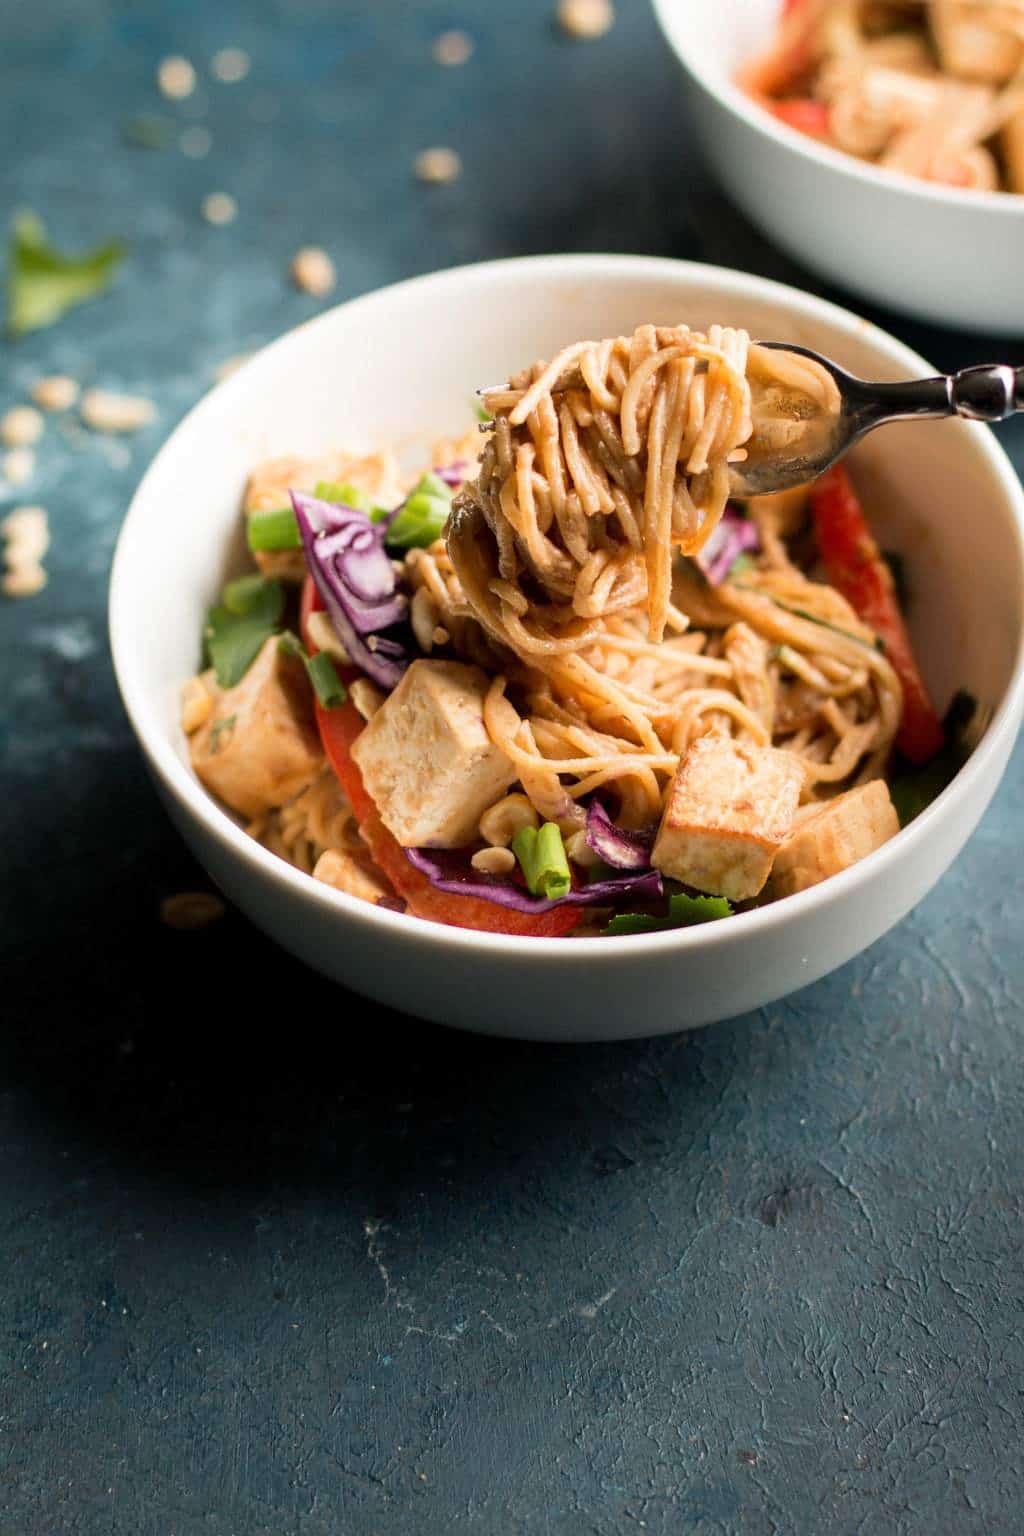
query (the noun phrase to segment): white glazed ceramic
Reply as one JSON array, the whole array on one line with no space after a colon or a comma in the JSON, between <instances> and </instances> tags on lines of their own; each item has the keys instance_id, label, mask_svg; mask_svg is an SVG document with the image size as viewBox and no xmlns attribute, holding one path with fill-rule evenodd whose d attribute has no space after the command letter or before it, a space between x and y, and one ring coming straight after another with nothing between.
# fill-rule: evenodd
<instances>
[{"instance_id":1,"label":"white glazed ceramic","mask_svg":"<svg viewBox=\"0 0 1024 1536\"><path fill-rule=\"evenodd\" d=\"M1023 706L1024 495L1005 456L987 429L960 422L889 428L866 441L857 452L858 473L877 488L881 541L905 552L916 597L913 630L926 670L942 704L961 684L996 711L982 743L956 781L912 826L859 866L807 893L721 923L669 934L607 940L532 940L477 934L430 924L361 903L300 874L249 839L193 778L178 720L179 685L197 666L204 612L239 557L239 503L248 470L264 455L400 443L423 449L436 436L465 429L473 389L577 338L627 332L640 322L706 324L718 319L821 348L852 370L885 379L920 374L925 362L870 324L815 298L735 272L643 257L569 256L508 261L442 273L393 287L335 309L275 342L205 398L172 434L137 491L118 544L109 603L112 649L124 702L163 801L187 842L221 888L256 924L312 966L374 999L435 1020L478 1031L553 1040L611 1039L680 1030L741 1013L807 984L849 959L895 924L933 885L969 837L1005 769Z\"/></svg>"},{"instance_id":2,"label":"white glazed ceramic","mask_svg":"<svg viewBox=\"0 0 1024 1536\"><path fill-rule=\"evenodd\" d=\"M732 198L783 248L825 277L877 302L929 321L1008 335L1024 334L1024 196L948 189L880 169L821 145L774 119L733 84L736 67L765 48L777 28L781 0L652 0L663 31L690 80L693 116L708 156Z\"/></svg>"}]
</instances>

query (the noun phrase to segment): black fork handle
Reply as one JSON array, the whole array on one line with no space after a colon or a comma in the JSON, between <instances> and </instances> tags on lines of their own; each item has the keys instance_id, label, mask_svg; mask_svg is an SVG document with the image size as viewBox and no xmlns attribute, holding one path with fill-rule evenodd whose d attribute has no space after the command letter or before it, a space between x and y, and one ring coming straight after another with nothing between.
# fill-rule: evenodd
<instances>
[{"instance_id":1,"label":"black fork handle","mask_svg":"<svg viewBox=\"0 0 1024 1536\"><path fill-rule=\"evenodd\" d=\"M844 393L847 414L860 432L888 422L909 419L934 419L955 416L990 423L999 422L1024 409L1024 369L995 364L970 367L953 374L912 381L891 383L869 382L836 372Z\"/></svg>"}]
</instances>

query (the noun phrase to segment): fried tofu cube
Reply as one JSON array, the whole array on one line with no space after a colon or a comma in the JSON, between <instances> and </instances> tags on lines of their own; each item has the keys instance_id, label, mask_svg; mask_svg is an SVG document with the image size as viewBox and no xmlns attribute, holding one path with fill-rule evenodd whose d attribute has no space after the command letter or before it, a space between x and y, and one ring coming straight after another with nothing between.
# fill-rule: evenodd
<instances>
[{"instance_id":1,"label":"fried tofu cube","mask_svg":"<svg viewBox=\"0 0 1024 1536\"><path fill-rule=\"evenodd\" d=\"M369 856L360 857L348 851L331 849L324 852L313 869L313 878L355 897L374 904L383 899L394 899L394 890L383 874L375 868Z\"/></svg>"},{"instance_id":2,"label":"fried tofu cube","mask_svg":"<svg viewBox=\"0 0 1024 1536\"><path fill-rule=\"evenodd\" d=\"M268 511L290 506L289 490L295 489L311 494L319 483L350 484L384 505L396 505L402 495L392 460L384 454L361 456L340 451L313 458L284 457L266 461L252 470L245 493L244 508L247 517L256 511ZM256 552L254 558L264 575L301 581L305 574L304 558L300 550Z\"/></svg>"},{"instance_id":3,"label":"fried tofu cube","mask_svg":"<svg viewBox=\"0 0 1024 1536\"><path fill-rule=\"evenodd\" d=\"M738 741L719 733L711 733L695 740L677 767L653 850L652 864L666 875L700 891L740 901L756 896L768 879L774 857L790 832L804 780L800 759L788 752Z\"/></svg>"},{"instance_id":4,"label":"fried tofu cube","mask_svg":"<svg viewBox=\"0 0 1024 1536\"><path fill-rule=\"evenodd\" d=\"M311 690L302 661L280 652L277 636L269 637L240 683L220 693L210 717L189 739L192 766L203 783L227 805L245 817L254 818L282 805L307 785L323 766L323 754L314 716Z\"/></svg>"},{"instance_id":5,"label":"fried tofu cube","mask_svg":"<svg viewBox=\"0 0 1024 1536\"><path fill-rule=\"evenodd\" d=\"M451 661L417 660L410 666L398 686L375 713L353 744L352 755L362 773L364 783L384 822L403 847L459 848L477 839L480 815L499 799L518 775L514 764L489 738L482 715L489 680L481 668Z\"/></svg>"},{"instance_id":6,"label":"fried tofu cube","mask_svg":"<svg viewBox=\"0 0 1024 1536\"><path fill-rule=\"evenodd\" d=\"M899 821L884 780L875 780L843 794L828 802L790 835L776 857L772 872L773 891L780 896L790 895L808 888L851 866L881 846L899 831Z\"/></svg>"}]
</instances>

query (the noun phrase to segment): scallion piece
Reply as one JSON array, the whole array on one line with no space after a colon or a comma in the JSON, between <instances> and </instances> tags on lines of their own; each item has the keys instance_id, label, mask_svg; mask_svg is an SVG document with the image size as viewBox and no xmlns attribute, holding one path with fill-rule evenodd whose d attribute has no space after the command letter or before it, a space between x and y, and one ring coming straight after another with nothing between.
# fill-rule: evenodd
<instances>
[{"instance_id":1,"label":"scallion piece","mask_svg":"<svg viewBox=\"0 0 1024 1536\"><path fill-rule=\"evenodd\" d=\"M547 822L539 829L528 827L521 829L512 841L512 849L522 869L528 888L532 894L551 899L565 897L571 889L571 874L561 832L556 823Z\"/></svg>"},{"instance_id":2,"label":"scallion piece","mask_svg":"<svg viewBox=\"0 0 1024 1536\"><path fill-rule=\"evenodd\" d=\"M349 482L340 483L323 481L317 484L314 493L317 499L331 503L343 505L363 512L369 516L373 511L372 500L368 493L354 486Z\"/></svg>"},{"instance_id":3,"label":"scallion piece","mask_svg":"<svg viewBox=\"0 0 1024 1536\"><path fill-rule=\"evenodd\" d=\"M266 552L297 549L301 549L301 537L293 510L289 507L254 512L249 516L247 524L247 536L249 549L254 552Z\"/></svg>"},{"instance_id":4,"label":"scallion piece","mask_svg":"<svg viewBox=\"0 0 1024 1536\"><path fill-rule=\"evenodd\" d=\"M347 692L336 670L334 662L328 653L321 651L311 657L297 636L290 629L281 633L278 642L279 649L283 654L300 660L304 663L311 682L322 707L329 709L346 702Z\"/></svg>"},{"instance_id":5,"label":"scallion piece","mask_svg":"<svg viewBox=\"0 0 1024 1536\"><path fill-rule=\"evenodd\" d=\"M321 650L316 655L307 658L306 666L319 702L323 708L330 709L343 704L347 698L347 691L338 674L332 656Z\"/></svg>"},{"instance_id":6,"label":"scallion piece","mask_svg":"<svg viewBox=\"0 0 1024 1536\"><path fill-rule=\"evenodd\" d=\"M437 475L429 472L423 475L397 513L387 529L385 541L390 548L406 549L416 547L427 547L441 536L451 508L453 492Z\"/></svg>"}]
</instances>

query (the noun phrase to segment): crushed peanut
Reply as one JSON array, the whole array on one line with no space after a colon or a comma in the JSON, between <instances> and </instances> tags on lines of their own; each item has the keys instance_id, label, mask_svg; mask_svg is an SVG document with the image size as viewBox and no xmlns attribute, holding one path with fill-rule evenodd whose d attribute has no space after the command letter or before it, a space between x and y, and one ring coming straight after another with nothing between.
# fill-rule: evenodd
<instances>
[{"instance_id":1,"label":"crushed peanut","mask_svg":"<svg viewBox=\"0 0 1024 1536\"><path fill-rule=\"evenodd\" d=\"M9 448L25 447L35 444L42 435L44 427L44 419L40 411L30 406L18 406L9 410L0 420L0 441Z\"/></svg>"},{"instance_id":2,"label":"crushed peanut","mask_svg":"<svg viewBox=\"0 0 1024 1536\"><path fill-rule=\"evenodd\" d=\"M217 226L223 226L229 224L237 217L238 207L236 200L229 194L219 191L208 194L203 200L201 206L202 216L210 223Z\"/></svg>"},{"instance_id":3,"label":"crushed peanut","mask_svg":"<svg viewBox=\"0 0 1024 1536\"><path fill-rule=\"evenodd\" d=\"M516 867L516 857L509 848L497 847L489 847L476 852L470 860L471 866L480 873L499 876L510 874Z\"/></svg>"},{"instance_id":4,"label":"crushed peanut","mask_svg":"<svg viewBox=\"0 0 1024 1536\"><path fill-rule=\"evenodd\" d=\"M454 182L462 173L462 162L457 152L448 147L431 147L418 154L414 161L414 173L417 179L427 183L440 184Z\"/></svg>"},{"instance_id":5,"label":"crushed peanut","mask_svg":"<svg viewBox=\"0 0 1024 1536\"><path fill-rule=\"evenodd\" d=\"M62 412L71 408L78 398L79 386L75 380L67 376L55 375L39 379L33 386L31 392L33 399L42 410L49 412Z\"/></svg>"},{"instance_id":6,"label":"crushed peanut","mask_svg":"<svg viewBox=\"0 0 1024 1536\"><path fill-rule=\"evenodd\" d=\"M251 65L250 55L242 49L235 47L226 47L216 52L211 62L211 70L216 79L223 83L238 83L248 75Z\"/></svg>"},{"instance_id":7,"label":"crushed peanut","mask_svg":"<svg viewBox=\"0 0 1024 1536\"><path fill-rule=\"evenodd\" d=\"M472 38L465 32L459 29L452 29L439 35L433 44L432 53L434 60L438 63L448 67L457 67L466 63L472 55L475 46Z\"/></svg>"},{"instance_id":8,"label":"crushed peanut","mask_svg":"<svg viewBox=\"0 0 1024 1536\"><path fill-rule=\"evenodd\" d=\"M583 830L576 830L566 840L565 846L568 858L579 867L583 869L594 868L601 862L599 857L590 846Z\"/></svg>"},{"instance_id":9,"label":"crushed peanut","mask_svg":"<svg viewBox=\"0 0 1024 1536\"><path fill-rule=\"evenodd\" d=\"M12 511L0 525L5 542L5 559L9 565L39 562L48 551L50 543L47 514L42 506L23 506Z\"/></svg>"},{"instance_id":10,"label":"crushed peanut","mask_svg":"<svg viewBox=\"0 0 1024 1536\"><path fill-rule=\"evenodd\" d=\"M324 651L342 665L351 665L351 660L327 613L321 609L311 612L306 622L306 629L309 639L318 651Z\"/></svg>"},{"instance_id":11,"label":"crushed peanut","mask_svg":"<svg viewBox=\"0 0 1024 1536\"><path fill-rule=\"evenodd\" d=\"M23 598L34 596L45 587L47 580L46 572L40 564L29 562L6 571L0 581L0 585L5 596L13 598Z\"/></svg>"},{"instance_id":12,"label":"crushed peanut","mask_svg":"<svg viewBox=\"0 0 1024 1536\"><path fill-rule=\"evenodd\" d=\"M448 644L450 637L448 630L442 625L438 625L433 632L432 638L435 645L440 646L444 646Z\"/></svg>"},{"instance_id":13,"label":"crushed peanut","mask_svg":"<svg viewBox=\"0 0 1024 1536\"><path fill-rule=\"evenodd\" d=\"M31 478L35 471L36 462L34 453L29 448L19 447L11 450L5 454L0 465L3 479L14 485L19 485Z\"/></svg>"},{"instance_id":14,"label":"crushed peanut","mask_svg":"<svg viewBox=\"0 0 1024 1536\"><path fill-rule=\"evenodd\" d=\"M195 931L209 926L223 917L226 909L223 900L213 892L193 891L179 893L164 899L160 905L160 919L165 925L180 931Z\"/></svg>"},{"instance_id":15,"label":"crushed peanut","mask_svg":"<svg viewBox=\"0 0 1024 1536\"><path fill-rule=\"evenodd\" d=\"M293 257L290 268L291 277L298 288L316 297L326 296L336 285L336 274L334 264L326 251L318 247L306 247L300 249Z\"/></svg>"},{"instance_id":16,"label":"crushed peanut","mask_svg":"<svg viewBox=\"0 0 1024 1536\"><path fill-rule=\"evenodd\" d=\"M384 695L368 679L360 678L352 682L349 688L349 692L353 703L364 721L369 721L382 705L384 701Z\"/></svg>"},{"instance_id":17,"label":"crushed peanut","mask_svg":"<svg viewBox=\"0 0 1024 1536\"><path fill-rule=\"evenodd\" d=\"M157 73L157 83L160 91L167 99L178 100L186 98L194 91L196 83L196 74L193 66L188 60L180 56L169 56L160 63Z\"/></svg>"},{"instance_id":18,"label":"crushed peanut","mask_svg":"<svg viewBox=\"0 0 1024 1536\"><path fill-rule=\"evenodd\" d=\"M181 726L186 735L191 735L206 723L213 711L216 701L215 693L207 685L202 675L189 678L182 687L181 702Z\"/></svg>"},{"instance_id":19,"label":"crushed peanut","mask_svg":"<svg viewBox=\"0 0 1024 1536\"><path fill-rule=\"evenodd\" d=\"M557 20L562 29L571 36L582 39L593 39L605 35L614 24L615 16L612 0L559 0L557 11Z\"/></svg>"},{"instance_id":20,"label":"crushed peanut","mask_svg":"<svg viewBox=\"0 0 1024 1536\"><path fill-rule=\"evenodd\" d=\"M426 587L421 587L415 592L410 607L409 617L414 636L419 647L423 652L429 654L433 647L433 638L439 615L436 603Z\"/></svg>"},{"instance_id":21,"label":"crushed peanut","mask_svg":"<svg viewBox=\"0 0 1024 1536\"><path fill-rule=\"evenodd\" d=\"M95 431L107 433L127 433L136 431L147 425L155 418L156 410L153 402L144 397L124 395L100 389L90 389L82 398L80 413L85 424Z\"/></svg>"}]
</instances>

